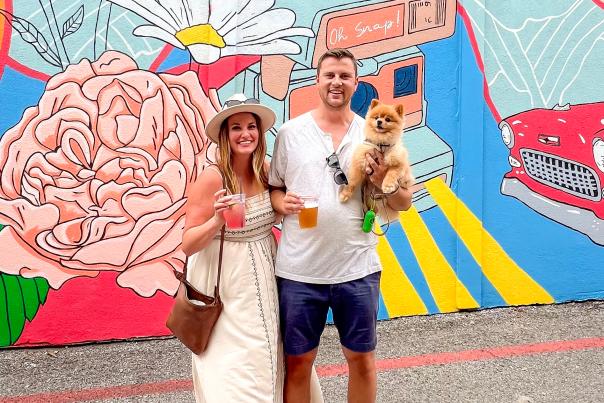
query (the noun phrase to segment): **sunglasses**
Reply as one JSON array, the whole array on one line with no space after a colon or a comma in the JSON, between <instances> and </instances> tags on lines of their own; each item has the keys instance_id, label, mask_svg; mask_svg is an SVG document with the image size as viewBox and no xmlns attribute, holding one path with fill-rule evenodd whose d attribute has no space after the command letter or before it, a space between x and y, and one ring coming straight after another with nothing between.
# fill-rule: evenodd
<instances>
[{"instance_id":1,"label":"sunglasses","mask_svg":"<svg viewBox=\"0 0 604 403\"><path fill-rule=\"evenodd\" d=\"M255 98L249 98L243 101L237 100L229 100L225 102L224 106L227 107L232 107L237 105L246 104L260 104L259 100Z\"/></svg>"},{"instance_id":2,"label":"sunglasses","mask_svg":"<svg viewBox=\"0 0 604 403\"><path fill-rule=\"evenodd\" d=\"M326 159L328 167L335 169L334 176L334 180L337 185L348 185L348 181L346 175L342 170L340 166L339 160L337 156L334 151L334 153L327 157Z\"/></svg>"}]
</instances>

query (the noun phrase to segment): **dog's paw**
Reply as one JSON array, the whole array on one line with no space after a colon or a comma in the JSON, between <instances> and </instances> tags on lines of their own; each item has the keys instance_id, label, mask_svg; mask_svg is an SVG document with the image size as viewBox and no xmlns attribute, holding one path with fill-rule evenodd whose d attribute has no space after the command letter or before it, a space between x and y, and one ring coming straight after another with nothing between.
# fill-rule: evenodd
<instances>
[{"instance_id":1,"label":"dog's paw","mask_svg":"<svg viewBox=\"0 0 604 403\"><path fill-rule=\"evenodd\" d=\"M346 202L351 198L352 194L352 192L350 188L348 187L343 187L340 193L339 198L342 203Z\"/></svg>"},{"instance_id":2,"label":"dog's paw","mask_svg":"<svg viewBox=\"0 0 604 403\"><path fill-rule=\"evenodd\" d=\"M383 192L387 194L392 193L397 189L397 186L395 185L387 185L382 187Z\"/></svg>"},{"instance_id":3,"label":"dog's paw","mask_svg":"<svg viewBox=\"0 0 604 403\"><path fill-rule=\"evenodd\" d=\"M385 193L391 193L395 191L398 187L398 185L396 181L392 181L384 180L384 182L382 184L382 191Z\"/></svg>"}]
</instances>

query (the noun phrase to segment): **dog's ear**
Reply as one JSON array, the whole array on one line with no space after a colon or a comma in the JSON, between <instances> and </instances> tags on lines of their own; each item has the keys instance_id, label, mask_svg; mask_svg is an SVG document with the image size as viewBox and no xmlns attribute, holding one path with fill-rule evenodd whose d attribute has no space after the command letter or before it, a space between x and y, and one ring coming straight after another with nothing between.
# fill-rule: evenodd
<instances>
[{"instance_id":1,"label":"dog's ear","mask_svg":"<svg viewBox=\"0 0 604 403\"><path fill-rule=\"evenodd\" d=\"M400 117L403 117L404 115L404 108L403 104L397 104L396 106L395 104L395 109L397 113L398 113Z\"/></svg>"},{"instance_id":2,"label":"dog's ear","mask_svg":"<svg viewBox=\"0 0 604 403\"><path fill-rule=\"evenodd\" d=\"M378 99L372 99L369 109L372 109L380 103Z\"/></svg>"}]
</instances>

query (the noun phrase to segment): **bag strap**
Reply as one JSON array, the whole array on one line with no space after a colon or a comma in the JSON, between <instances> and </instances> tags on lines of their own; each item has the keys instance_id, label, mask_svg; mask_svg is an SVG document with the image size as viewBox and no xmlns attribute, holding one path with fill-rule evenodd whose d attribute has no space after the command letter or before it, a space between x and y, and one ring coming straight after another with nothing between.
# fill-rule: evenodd
<instances>
[{"instance_id":1,"label":"bag strap","mask_svg":"<svg viewBox=\"0 0 604 403\"><path fill-rule=\"evenodd\" d=\"M218 264L217 281L214 292L214 297L219 299L220 295L219 293L222 268L223 249L224 245L225 230L226 226L224 224L221 229L221 233ZM187 280L187 274L188 258L186 256L182 275L176 271L176 276L178 279L192 288L195 289ZM223 186L226 180L222 171L216 164L211 164L206 167L215 166L222 176Z\"/></svg>"},{"instance_id":2,"label":"bag strap","mask_svg":"<svg viewBox=\"0 0 604 403\"><path fill-rule=\"evenodd\" d=\"M220 287L220 282L222 269L223 251L224 244L225 230L226 225L223 225L221 229L221 235L219 253L218 267L217 278L217 283L215 287L215 297L219 299L220 295L219 291ZM220 172L222 180L223 186L225 186L225 178L224 174L220 168L217 164L211 164L207 167L214 166Z\"/></svg>"},{"instance_id":3,"label":"bag strap","mask_svg":"<svg viewBox=\"0 0 604 403\"><path fill-rule=\"evenodd\" d=\"M224 242L225 230L225 226L223 225L221 232L220 248L219 253L218 269L217 278L217 283L215 289L215 297L218 298L220 297L219 288L220 290L220 283L222 267L223 250Z\"/></svg>"}]
</instances>

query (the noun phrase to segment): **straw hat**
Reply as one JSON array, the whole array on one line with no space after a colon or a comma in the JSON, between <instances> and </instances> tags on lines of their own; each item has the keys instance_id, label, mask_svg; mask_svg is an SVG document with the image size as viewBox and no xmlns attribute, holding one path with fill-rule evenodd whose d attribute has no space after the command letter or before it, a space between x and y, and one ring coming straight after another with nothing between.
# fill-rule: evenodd
<instances>
[{"instance_id":1,"label":"straw hat","mask_svg":"<svg viewBox=\"0 0 604 403\"><path fill-rule=\"evenodd\" d=\"M249 112L257 115L260 119L263 130L268 131L274 124L276 120L276 116L272 109L260 104L258 99L250 98L243 94L235 94L226 100L221 111L212 118L207 124L205 130L208 138L215 143L218 143L219 133L221 125L227 118L237 113L244 112Z\"/></svg>"}]
</instances>

